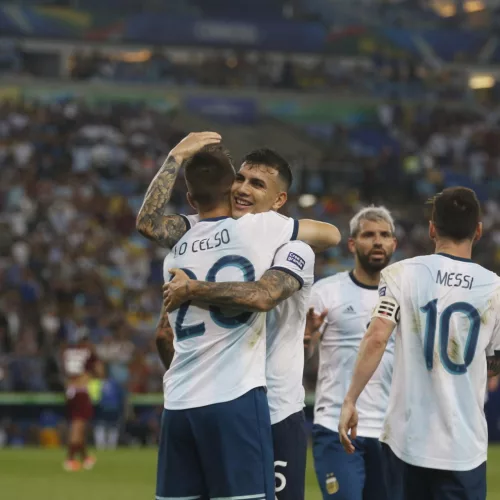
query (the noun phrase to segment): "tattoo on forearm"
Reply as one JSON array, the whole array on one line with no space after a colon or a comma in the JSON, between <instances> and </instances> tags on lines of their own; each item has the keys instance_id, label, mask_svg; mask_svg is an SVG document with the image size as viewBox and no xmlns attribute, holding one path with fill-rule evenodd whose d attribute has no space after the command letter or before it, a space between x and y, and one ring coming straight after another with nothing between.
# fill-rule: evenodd
<instances>
[{"instance_id":1,"label":"tattoo on forearm","mask_svg":"<svg viewBox=\"0 0 500 500\"><path fill-rule=\"evenodd\" d=\"M495 355L491 356L487 356L487 367L488 375L490 376L494 376L499 374L500 372L500 351L495 351Z\"/></svg>"},{"instance_id":2,"label":"tattoo on forearm","mask_svg":"<svg viewBox=\"0 0 500 500\"><path fill-rule=\"evenodd\" d=\"M197 282L192 293L192 299L213 305L231 307L239 307L251 311L255 311L270 310L283 300L289 297L299 289L300 285L296 278L283 271L277 270L268 270L258 282L223 282L219 283Z\"/></svg>"},{"instance_id":3,"label":"tattoo on forearm","mask_svg":"<svg viewBox=\"0 0 500 500\"><path fill-rule=\"evenodd\" d=\"M183 218L177 215L164 216L164 212L166 207L170 200L172 192L180 167L174 157L169 156L164 163L151 183L146 193L144 201L137 218L137 229L143 236L156 242L162 246L172 248L187 231L186 223Z\"/></svg>"},{"instance_id":4,"label":"tattoo on forearm","mask_svg":"<svg viewBox=\"0 0 500 500\"><path fill-rule=\"evenodd\" d=\"M169 321L167 312L163 306L162 310L156 331L156 347L161 360L166 370L168 370L172 361L174 354L174 333Z\"/></svg>"}]
</instances>

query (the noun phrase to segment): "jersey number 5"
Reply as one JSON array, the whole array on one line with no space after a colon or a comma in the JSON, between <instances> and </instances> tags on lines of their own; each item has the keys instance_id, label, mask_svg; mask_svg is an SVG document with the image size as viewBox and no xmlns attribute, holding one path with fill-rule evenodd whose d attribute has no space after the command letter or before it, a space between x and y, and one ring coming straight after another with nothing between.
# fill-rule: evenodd
<instances>
[{"instance_id":1,"label":"jersey number 5","mask_svg":"<svg viewBox=\"0 0 500 500\"><path fill-rule=\"evenodd\" d=\"M209 270L204 281L215 282L218 273L223 269L227 267L237 267L243 272L244 281L255 281L255 269L249 260L242 256L231 255L220 258ZM201 322L197 324L188 326L182 326L190 305L192 301L188 301L181 305L178 312L175 324L175 331L178 341L184 340L191 337L200 336L205 333L205 324ZM248 322L253 313L249 312L244 312L232 317L225 316L219 308L215 306L209 306L210 314L213 321L218 325L224 328L231 329ZM191 279L196 280L198 279L192 271L187 269L182 269Z\"/></svg>"},{"instance_id":2,"label":"jersey number 5","mask_svg":"<svg viewBox=\"0 0 500 500\"><path fill-rule=\"evenodd\" d=\"M481 320L478 311L471 304L464 302L457 302L450 305L443 310L440 316L439 325L439 348L440 358L443 365L448 372L454 375L459 375L467 372L467 368L473 360L478 340ZM460 313L466 316L469 322L469 328L463 357L464 363L457 363L451 360L448 353L449 343L450 324L451 318L454 313ZM433 358L435 341L437 326L437 305L438 299L434 299L420 309L426 314L426 323L424 345L424 351L427 369L430 370L433 368Z\"/></svg>"}]
</instances>

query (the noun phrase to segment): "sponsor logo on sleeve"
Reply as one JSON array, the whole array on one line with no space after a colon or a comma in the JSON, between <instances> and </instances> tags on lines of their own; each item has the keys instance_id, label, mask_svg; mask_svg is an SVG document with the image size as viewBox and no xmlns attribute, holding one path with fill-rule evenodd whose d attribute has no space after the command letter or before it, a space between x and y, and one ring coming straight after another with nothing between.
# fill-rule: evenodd
<instances>
[{"instance_id":1,"label":"sponsor logo on sleeve","mask_svg":"<svg viewBox=\"0 0 500 500\"><path fill-rule=\"evenodd\" d=\"M287 261L288 261L295 265L301 270L303 270L305 265L305 260L301 257L293 252L289 252L287 259Z\"/></svg>"}]
</instances>

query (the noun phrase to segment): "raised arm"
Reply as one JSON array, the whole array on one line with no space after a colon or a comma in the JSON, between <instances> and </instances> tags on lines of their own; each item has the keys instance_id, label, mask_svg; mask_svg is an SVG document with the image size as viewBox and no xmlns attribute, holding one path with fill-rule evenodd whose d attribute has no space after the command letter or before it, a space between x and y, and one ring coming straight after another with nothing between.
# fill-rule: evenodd
<instances>
[{"instance_id":1,"label":"raised arm","mask_svg":"<svg viewBox=\"0 0 500 500\"><path fill-rule=\"evenodd\" d=\"M157 325L155 338L157 350L163 365L167 371L168 370L172 361L175 352L173 344L174 338L174 332L170 325L167 313L165 306L162 306L159 320Z\"/></svg>"},{"instance_id":2,"label":"raised arm","mask_svg":"<svg viewBox=\"0 0 500 500\"><path fill-rule=\"evenodd\" d=\"M320 252L332 247L337 246L341 240L341 234L337 227L331 224L323 222L307 219L301 219L299 222L299 227L297 239L309 244L316 252Z\"/></svg>"},{"instance_id":3,"label":"raised arm","mask_svg":"<svg viewBox=\"0 0 500 500\"><path fill-rule=\"evenodd\" d=\"M191 133L176 146L172 150L151 183L146 193L144 201L136 220L136 228L143 236L156 242L161 246L171 248L179 241L188 229L184 218L179 215L169 214L165 215L166 207L170 201L174 185L182 163L191 156L207 145L219 143L221 139L220 135L214 132L202 132L200 133Z\"/></svg>"},{"instance_id":4,"label":"raised arm","mask_svg":"<svg viewBox=\"0 0 500 500\"><path fill-rule=\"evenodd\" d=\"M191 280L182 270L174 269L168 271L175 276L169 283L164 285L164 304L168 311L175 310L183 303L189 300L224 307L231 307L254 312L265 312L271 310L278 304L289 297L300 288L301 284L295 277L282 270L271 269L265 272L260 280L253 282L210 282Z\"/></svg>"}]
</instances>

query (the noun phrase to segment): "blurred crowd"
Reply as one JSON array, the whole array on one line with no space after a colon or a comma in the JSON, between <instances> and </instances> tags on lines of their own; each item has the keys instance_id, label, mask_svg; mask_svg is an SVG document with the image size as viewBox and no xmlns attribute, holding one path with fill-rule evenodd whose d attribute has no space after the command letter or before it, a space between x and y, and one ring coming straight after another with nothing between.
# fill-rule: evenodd
<instances>
[{"instance_id":1,"label":"blurred crowd","mask_svg":"<svg viewBox=\"0 0 500 500\"><path fill-rule=\"evenodd\" d=\"M185 135L171 126L170 116L127 105L117 105L91 110L80 102L49 105L2 104L0 111L0 391L63 391L63 382L58 354L60 345L84 330L97 347L98 356L106 363L108 377L126 393L161 392L163 370L155 350L153 334L161 306L162 264L166 251L141 237L135 230L135 218L149 183L173 145ZM477 248L475 259L497 272L500 268L500 206L493 193L500 174L496 114L485 116L440 110L423 110L406 124L396 105L386 104L381 106L376 130L393 141L394 146L372 151L362 148L350 137L356 130L336 130L320 166L294 164L296 183L285 212L297 218L312 217L338 224L346 241L349 218L365 203L383 203L392 209L397 223L398 259L431 251L423 202L444 186L449 169L469 182L487 186L485 202L485 237ZM317 257L316 279L329 275L352 265L345 244ZM169 213L189 213L182 181L178 180L172 198ZM345 164L358 175L342 185L342 176L336 169ZM309 365L306 381L307 389L314 388L314 361Z\"/></svg>"},{"instance_id":2,"label":"blurred crowd","mask_svg":"<svg viewBox=\"0 0 500 500\"><path fill-rule=\"evenodd\" d=\"M158 50L151 53L143 52L143 61L123 60L124 55L96 51L90 52L78 51L73 54L71 61L71 78L78 80L137 82L160 82L172 85L193 86L197 85L238 88L277 88L289 90L312 91L339 90L354 92L371 92L380 95L396 95L412 97L432 92L447 99L462 99L466 93L466 79L460 73L439 69L432 69L413 57L400 53L382 50L373 52L364 60L343 64L336 58L316 56L286 56L279 54L237 51L214 51L209 54L198 53L194 56L181 59L166 51Z\"/></svg>"},{"instance_id":3,"label":"blurred crowd","mask_svg":"<svg viewBox=\"0 0 500 500\"><path fill-rule=\"evenodd\" d=\"M417 58L394 50L374 49L358 60L316 55L291 55L230 50L194 51L174 51L166 49L125 51L97 50L76 50L69 58L63 53L34 53L17 43L0 40L0 74L39 77L62 78L61 67L69 70L64 76L79 81L159 84L186 87L204 86L234 88L277 89L307 92L332 91L347 93L368 93L373 96L384 97L416 98L423 97L435 99L462 100L471 96L467 86L467 75L464 71L430 67Z\"/></svg>"}]
</instances>

